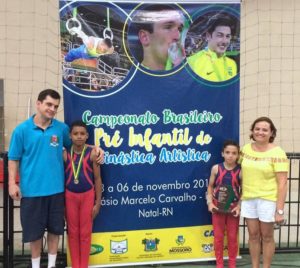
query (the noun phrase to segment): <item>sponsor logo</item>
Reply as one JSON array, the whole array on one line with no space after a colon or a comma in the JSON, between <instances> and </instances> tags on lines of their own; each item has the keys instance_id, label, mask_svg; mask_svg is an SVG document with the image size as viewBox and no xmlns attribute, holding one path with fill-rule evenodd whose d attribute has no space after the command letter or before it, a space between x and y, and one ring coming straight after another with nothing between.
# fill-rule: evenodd
<instances>
[{"instance_id":1,"label":"sponsor logo","mask_svg":"<svg viewBox=\"0 0 300 268\"><path fill-rule=\"evenodd\" d=\"M213 251L214 249L214 248L213 244L202 244L202 251L205 253L209 253Z\"/></svg>"},{"instance_id":2,"label":"sponsor logo","mask_svg":"<svg viewBox=\"0 0 300 268\"><path fill-rule=\"evenodd\" d=\"M127 239L120 241L116 241L110 240L110 252L113 254L123 254L127 252L128 250L128 243Z\"/></svg>"},{"instance_id":3,"label":"sponsor logo","mask_svg":"<svg viewBox=\"0 0 300 268\"><path fill-rule=\"evenodd\" d=\"M95 255L100 253L103 252L104 249L103 246L95 244L92 244L91 247L90 251L90 255Z\"/></svg>"},{"instance_id":4,"label":"sponsor logo","mask_svg":"<svg viewBox=\"0 0 300 268\"><path fill-rule=\"evenodd\" d=\"M143 238L142 243L144 246L144 251L157 251L157 245L159 244L160 240L157 238L153 239L144 239Z\"/></svg>"},{"instance_id":5,"label":"sponsor logo","mask_svg":"<svg viewBox=\"0 0 300 268\"><path fill-rule=\"evenodd\" d=\"M176 243L179 245L183 245L185 243L185 239L184 239L183 235L178 235L177 240L176 238Z\"/></svg>"},{"instance_id":6,"label":"sponsor logo","mask_svg":"<svg viewBox=\"0 0 300 268\"><path fill-rule=\"evenodd\" d=\"M178 246L179 244L179 247L173 247L169 249L169 254L181 254L190 253L192 252L192 248L188 246L183 246L183 245L185 242L186 241L184 237L182 236L184 235L178 235L177 239L175 241Z\"/></svg>"},{"instance_id":7,"label":"sponsor logo","mask_svg":"<svg viewBox=\"0 0 300 268\"><path fill-rule=\"evenodd\" d=\"M210 71L212 72L207 72L207 75L211 75L214 71Z\"/></svg>"},{"instance_id":8,"label":"sponsor logo","mask_svg":"<svg viewBox=\"0 0 300 268\"><path fill-rule=\"evenodd\" d=\"M213 230L208 230L204 231L204 236L206 237L210 237L214 236L214 234Z\"/></svg>"},{"instance_id":9,"label":"sponsor logo","mask_svg":"<svg viewBox=\"0 0 300 268\"><path fill-rule=\"evenodd\" d=\"M54 147L60 146L59 145L59 140L57 135L52 135L50 139L50 145Z\"/></svg>"},{"instance_id":10,"label":"sponsor logo","mask_svg":"<svg viewBox=\"0 0 300 268\"><path fill-rule=\"evenodd\" d=\"M181 254L192 253L192 248L187 246L182 246L184 247L171 247L173 248L169 249L169 253L172 254Z\"/></svg>"}]
</instances>

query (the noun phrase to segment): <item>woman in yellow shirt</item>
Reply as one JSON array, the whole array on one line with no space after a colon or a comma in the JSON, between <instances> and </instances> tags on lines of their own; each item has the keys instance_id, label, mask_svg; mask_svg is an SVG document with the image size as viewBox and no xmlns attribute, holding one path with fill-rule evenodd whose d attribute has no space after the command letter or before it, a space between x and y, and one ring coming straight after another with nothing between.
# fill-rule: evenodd
<instances>
[{"instance_id":1,"label":"woman in yellow shirt","mask_svg":"<svg viewBox=\"0 0 300 268\"><path fill-rule=\"evenodd\" d=\"M288 160L284 151L273 143L276 136L276 129L270 118L266 117L260 117L254 121L251 127L251 133L250 137L254 142L247 144L242 148L240 161L242 169L242 195L241 216L246 219L249 235L249 247L252 263L252 268L259 268L260 260L261 244L263 255L263 268L271 267L272 258L275 250L274 233L274 222L279 224L284 222L284 203L286 198L287 184Z\"/></svg>"}]
</instances>

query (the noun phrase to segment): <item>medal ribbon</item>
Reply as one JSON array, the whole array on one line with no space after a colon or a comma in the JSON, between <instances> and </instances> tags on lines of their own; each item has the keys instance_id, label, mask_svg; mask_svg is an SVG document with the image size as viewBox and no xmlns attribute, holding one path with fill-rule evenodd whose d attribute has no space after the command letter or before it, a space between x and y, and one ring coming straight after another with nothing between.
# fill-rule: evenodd
<instances>
[{"instance_id":1,"label":"medal ribbon","mask_svg":"<svg viewBox=\"0 0 300 268\"><path fill-rule=\"evenodd\" d=\"M81 153L80 159L77 166L77 168L76 170L75 164L73 158L73 145L71 148L71 161L74 178L74 181L77 181L78 183L78 178L79 174L82 164L83 158L85 153L86 147L86 145L85 145Z\"/></svg>"}]
</instances>

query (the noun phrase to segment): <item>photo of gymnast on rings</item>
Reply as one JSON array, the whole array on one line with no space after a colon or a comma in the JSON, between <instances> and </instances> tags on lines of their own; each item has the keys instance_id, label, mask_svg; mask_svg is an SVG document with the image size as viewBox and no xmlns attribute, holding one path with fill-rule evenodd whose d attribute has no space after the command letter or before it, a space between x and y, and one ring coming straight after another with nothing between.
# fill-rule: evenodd
<instances>
[{"instance_id":1,"label":"photo of gymnast on rings","mask_svg":"<svg viewBox=\"0 0 300 268\"><path fill-rule=\"evenodd\" d=\"M122 44L123 28L124 23L120 16L113 10L107 6L93 4L89 5L73 7L69 11L65 13L61 20L61 40L63 76L66 81L77 87L84 90L97 91L105 91L110 89L119 84L127 75L131 66L130 61L124 52Z\"/></svg>"}]
</instances>

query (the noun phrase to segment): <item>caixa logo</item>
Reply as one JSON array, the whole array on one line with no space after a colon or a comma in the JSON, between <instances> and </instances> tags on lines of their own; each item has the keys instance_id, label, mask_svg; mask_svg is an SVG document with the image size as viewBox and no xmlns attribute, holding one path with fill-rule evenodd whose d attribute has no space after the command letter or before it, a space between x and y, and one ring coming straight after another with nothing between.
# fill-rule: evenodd
<instances>
[{"instance_id":1,"label":"caixa logo","mask_svg":"<svg viewBox=\"0 0 300 268\"><path fill-rule=\"evenodd\" d=\"M204 230L204 235L205 237L209 237L214 236L214 234L213 230L206 230L205 232Z\"/></svg>"}]
</instances>

